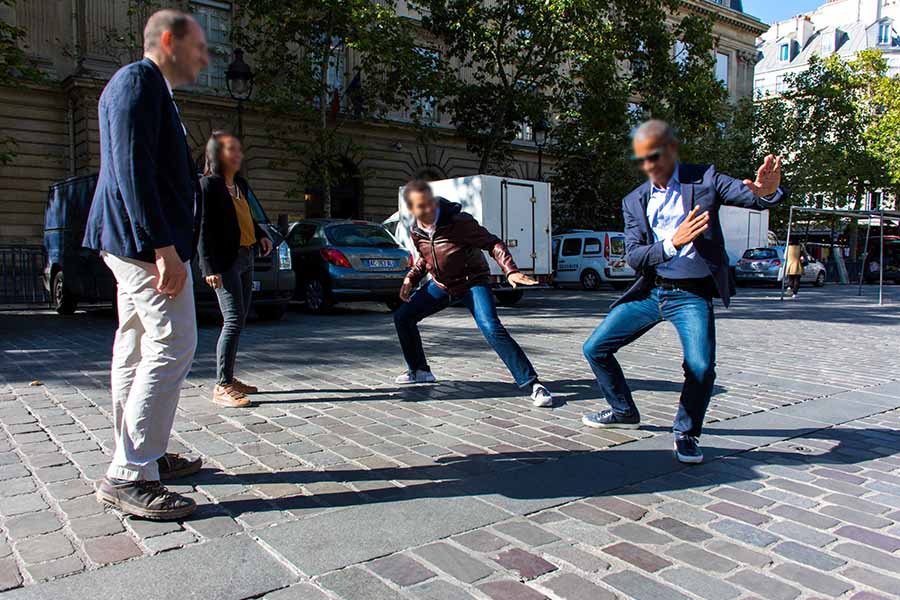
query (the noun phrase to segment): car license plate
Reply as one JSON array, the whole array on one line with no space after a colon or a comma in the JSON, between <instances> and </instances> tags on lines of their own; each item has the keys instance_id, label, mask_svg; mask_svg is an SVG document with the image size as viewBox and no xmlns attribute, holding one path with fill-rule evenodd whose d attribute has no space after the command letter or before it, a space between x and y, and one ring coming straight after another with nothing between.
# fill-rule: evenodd
<instances>
[{"instance_id":1,"label":"car license plate","mask_svg":"<svg viewBox=\"0 0 900 600\"><path fill-rule=\"evenodd\" d=\"M618 273L624 271L624 268L620 266L613 266L612 268L612 272L614 272Z\"/></svg>"},{"instance_id":2,"label":"car license plate","mask_svg":"<svg viewBox=\"0 0 900 600\"><path fill-rule=\"evenodd\" d=\"M367 265L371 268L393 268L396 266L396 262L394 260L380 259L371 259L367 261Z\"/></svg>"},{"instance_id":3,"label":"car license plate","mask_svg":"<svg viewBox=\"0 0 900 600\"><path fill-rule=\"evenodd\" d=\"M261 282L259 281L254 280L253 282L252 280L252 291L257 292L261 291Z\"/></svg>"}]
</instances>

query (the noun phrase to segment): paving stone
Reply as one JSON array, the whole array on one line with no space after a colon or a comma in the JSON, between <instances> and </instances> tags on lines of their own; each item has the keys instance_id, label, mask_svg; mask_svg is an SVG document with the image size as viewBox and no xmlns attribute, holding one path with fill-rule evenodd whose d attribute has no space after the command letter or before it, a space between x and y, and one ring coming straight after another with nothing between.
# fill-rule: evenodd
<instances>
[{"instance_id":1,"label":"paving stone","mask_svg":"<svg viewBox=\"0 0 900 600\"><path fill-rule=\"evenodd\" d=\"M101 565L119 562L142 555L142 551L128 534L119 534L87 540L84 545L84 551L91 561L97 564Z\"/></svg>"},{"instance_id":2,"label":"paving stone","mask_svg":"<svg viewBox=\"0 0 900 600\"><path fill-rule=\"evenodd\" d=\"M97 591L102 590L106 599L127 598L131 600L184 600L186 589L196 599L237 600L260 597L268 592L286 587L296 581L296 577L260 546L244 534L224 540L215 540L208 543L191 545L183 549L80 573L51 582L18 589L8 593L4 600L83 600L87 598L98 598Z\"/></svg>"},{"instance_id":3,"label":"paving stone","mask_svg":"<svg viewBox=\"0 0 900 600\"><path fill-rule=\"evenodd\" d=\"M782 537L789 538L817 547L823 547L833 542L836 538L832 535L824 533L797 523L783 521L770 524L767 529L772 533Z\"/></svg>"},{"instance_id":4,"label":"paving stone","mask_svg":"<svg viewBox=\"0 0 900 600\"><path fill-rule=\"evenodd\" d=\"M760 547L767 547L779 540L777 537L762 530L740 522L727 519L724 519L710 524L711 528L721 533L744 543Z\"/></svg>"},{"instance_id":5,"label":"paving stone","mask_svg":"<svg viewBox=\"0 0 900 600\"><path fill-rule=\"evenodd\" d=\"M35 511L44 510L48 508L47 504L39 493L31 493L7 497L0 498L0 515L8 517Z\"/></svg>"},{"instance_id":6,"label":"paving stone","mask_svg":"<svg viewBox=\"0 0 900 600\"><path fill-rule=\"evenodd\" d=\"M58 501L67 500L93 494L95 490L94 486L80 479L72 479L70 480L57 482L47 485L46 489L50 496Z\"/></svg>"},{"instance_id":7,"label":"paving stone","mask_svg":"<svg viewBox=\"0 0 900 600\"><path fill-rule=\"evenodd\" d=\"M618 521L619 517L603 511L584 503L574 503L560 508L559 512L567 516L592 524L602 526Z\"/></svg>"},{"instance_id":8,"label":"paving stone","mask_svg":"<svg viewBox=\"0 0 900 600\"><path fill-rule=\"evenodd\" d=\"M221 512L217 507L211 507L199 506L192 516L190 520L185 522L185 525L205 538L216 538L228 536L243 531L242 527L230 516ZM143 537L147 537L140 531L137 533Z\"/></svg>"},{"instance_id":9,"label":"paving stone","mask_svg":"<svg viewBox=\"0 0 900 600\"><path fill-rule=\"evenodd\" d=\"M719 517L718 515L702 509L680 502L668 502L655 507L655 510L659 512L685 522L693 524L706 524Z\"/></svg>"},{"instance_id":10,"label":"paving stone","mask_svg":"<svg viewBox=\"0 0 900 600\"><path fill-rule=\"evenodd\" d=\"M142 540L142 544L153 554L183 547L198 541L194 534L188 531L178 531L171 533Z\"/></svg>"},{"instance_id":11,"label":"paving stone","mask_svg":"<svg viewBox=\"0 0 900 600\"><path fill-rule=\"evenodd\" d=\"M743 507L726 502L719 502L705 507L709 510L725 516L734 518L752 525L760 525L769 521L769 517L756 511L750 510Z\"/></svg>"},{"instance_id":12,"label":"paving stone","mask_svg":"<svg viewBox=\"0 0 900 600\"><path fill-rule=\"evenodd\" d=\"M702 530L672 518L668 517L663 517L647 523L650 526L659 529L679 539L690 542L701 542L711 538L710 534Z\"/></svg>"},{"instance_id":13,"label":"paving stone","mask_svg":"<svg viewBox=\"0 0 900 600\"><path fill-rule=\"evenodd\" d=\"M5 525L9 536L15 539L21 539L40 534L53 532L62 528L62 524L52 512L48 511L33 513L28 513L7 519Z\"/></svg>"},{"instance_id":14,"label":"paving stone","mask_svg":"<svg viewBox=\"0 0 900 600\"><path fill-rule=\"evenodd\" d=\"M394 600L398 597L397 593L374 576L357 567L351 567L321 576L317 581L321 586L331 591L341 598L347 600Z\"/></svg>"},{"instance_id":15,"label":"paving stone","mask_svg":"<svg viewBox=\"0 0 900 600\"><path fill-rule=\"evenodd\" d=\"M845 582L817 571L789 563L776 565L771 571L785 579L796 582L803 586L820 593L836 597L850 590L852 586Z\"/></svg>"},{"instance_id":16,"label":"paving stone","mask_svg":"<svg viewBox=\"0 0 900 600\"><path fill-rule=\"evenodd\" d=\"M125 530L121 521L112 513L105 512L96 515L70 520L69 525L75 535L80 539L84 539L119 533Z\"/></svg>"},{"instance_id":17,"label":"paving stone","mask_svg":"<svg viewBox=\"0 0 900 600\"><path fill-rule=\"evenodd\" d=\"M681 588L708 600L730 600L737 597L741 594L740 590L718 578L711 577L697 570L684 567L677 567L666 571L661 574L664 579Z\"/></svg>"},{"instance_id":18,"label":"paving stone","mask_svg":"<svg viewBox=\"0 0 900 600\"><path fill-rule=\"evenodd\" d=\"M438 579L432 579L410 590L413 594L415 598L423 600L474 600L473 596L459 587L447 581Z\"/></svg>"},{"instance_id":19,"label":"paving stone","mask_svg":"<svg viewBox=\"0 0 900 600\"><path fill-rule=\"evenodd\" d=\"M563 600L615 600L616 596L609 591L579 576L569 573L562 573L542 582L542 586L548 588L557 596Z\"/></svg>"},{"instance_id":20,"label":"paving stone","mask_svg":"<svg viewBox=\"0 0 900 600\"><path fill-rule=\"evenodd\" d=\"M678 544L668 549L665 553L677 562L686 563L695 567L708 571L713 571L723 573L730 571L737 567L737 563L733 561L690 544Z\"/></svg>"},{"instance_id":21,"label":"paving stone","mask_svg":"<svg viewBox=\"0 0 900 600\"><path fill-rule=\"evenodd\" d=\"M900 557L883 552L865 545L849 543L840 543L830 548L830 551L889 572L900 573Z\"/></svg>"},{"instance_id":22,"label":"paving stone","mask_svg":"<svg viewBox=\"0 0 900 600\"><path fill-rule=\"evenodd\" d=\"M546 600L546 596L536 590L517 581L502 580L489 582L479 586L479 590L493 600Z\"/></svg>"},{"instance_id":23,"label":"paving stone","mask_svg":"<svg viewBox=\"0 0 900 600\"><path fill-rule=\"evenodd\" d=\"M762 574L756 571L743 570L727 578L727 581L739 585L760 595L767 600L792 600L800 595L800 590L793 586Z\"/></svg>"},{"instance_id":24,"label":"paving stone","mask_svg":"<svg viewBox=\"0 0 900 600\"><path fill-rule=\"evenodd\" d=\"M829 529L839 524L839 520L813 512L790 506L776 506L768 511L772 514L790 520L799 522L818 529Z\"/></svg>"},{"instance_id":25,"label":"paving stone","mask_svg":"<svg viewBox=\"0 0 900 600\"><path fill-rule=\"evenodd\" d=\"M604 580L605 582L636 600L689 600L689 598L672 588L633 571L624 571L607 576Z\"/></svg>"},{"instance_id":26,"label":"paving stone","mask_svg":"<svg viewBox=\"0 0 900 600\"><path fill-rule=\"evenodd\" d=\"M17 543L16 548L22 560L28 564L32 564L39 563L67 556L73 553L74 549L66 536L61 533L55 533L51 534L39 536L30 538Z\"/></svg>"},{"instance_id":27,"label":"paving stone","mask_svg":"<svg viewBox=\"0 0 900 600\"><path fill-rule=\"evenodd\" d=\"M414 552L439 569L459 580L466 583L473 583L488 576L494 572L486 563L479 561L455 547L443 542L438 542L414 550Z\"/></svg>"},{"instance_id":28,"label":"paving stone","mask_svg":"<svg viewBox=\"0 0 900 600\"><path fill-rule=\"evenodd\" d=\"M277 591L266 594L263 600L329 600L324 591L319 588L307 583L300 583Z\"/></svg>"},{"instance_id":29,"label":"paving stone","mask_svg":"<svg viewBox=\"0 0 900 600\"><path fill-rule=\"evenodd\" d=\"M139 538L143 539L174 532L182 530L182 526L178 522L172 521L156 521L129 517L125 520L128 526ZM190 525L195 525L192 520Z\"/></svg>"},{"instance_id":30,"label":"paving stone","mask_svg":"<svg viewBox=\"0 0 900 600\"><path fill-rule=\"evenodd\" d=\"M413 585L434 577L434 573L408 556L400 554L396 554L365 564L368 568L380 576L393 582L402 587Z\"/></svg>"},{"instance_id":31,"label":"paving stone","mask_svg":"<svg viewBox=\"0 0 900 600\"><path fill-rule=\"evenodd\" d=\"M847 563L845 560L831 556L825 553L792 541L787 541L779 544L773 548L774 552L788 559L822 570L831 571Z\"/></svg>"},{"instance_id":32,"label":"paving stone","mask_svg":"<svg viewBox=\"0 0 900 600\"><path fill-rule=\"evenodd\" d=\"M593 554L580 549L575 546L566 544L542 548L544 552L554 558L559 559L570 564L576 568L588 573L595 573L607 570L610 566L608 562Z\"/></svg>"},{"instance_id":33,"label":"paving stone","mask_svg":"<svg viewBox=\"0 0 900 600\"><path fill-rule=\"evenodd\" d=\"M861 543L879 548L888 552L893 552L900 549L900 538L889 536L852 525L846 525L834 531L839 536L848 538Z\"/></svg>"},{"instance_id":34,"label":"paving stone","mask_svg":"<svg viewBox=\"0 0 900 600\"><path fill-rule=\"evenodd\" d=\"M870 570L853 566L847 569L842 574L846 577L895 596L900 593L900 579L890 576L881 574Z\"/></svg>"},{"instance_id":35,"label":"paving stone","mask_svg":"<svg viewBox=\"0 0 900 600\"><path fill-rule=\"evenodd\" d=\"M741 490L728 487L723 487L710 493L712 495L732 503L744 506L750 508L760 509L773 504L771 500L758 495Z\"/></svg>"},{"instance_id":36,"label":"paving stone","mask_svg":"<svg viewBox=\"0 0 900 600\"><path fill-rule=\"evenodd\" d=\"M71 555L64 558L27 566L26 569L28 573L36 582L40 582L81 572L85 567L83 561L76 555Z\"/></svg>"},{"instance_id":37,"label":"paving stone","mask_svg":"<svg viewBox=\"0 0 900 600\"><path fill-rule=\"evenodd\" d=\"M491 552L502 548L508 545L508 542L484 530L478 530L462 534L453 538L458 543L478 552Z\"/></svg>"},{"instance_id":38,"label":"paving stone","mask_svg":"<svg viewBox=\"0 0 900 600\"><path fill-rule=\"evenodd\" d=\"M22 584L22 578L20 574L15 560L7 558L0 560L0 592L18 587Z\"/></svg>"},{"instance_id":39,"label":"paving stone","mask_svg":"<svg viewBox=\"0 0 900 600\"><path fill-rule=\"evenodd\" d=\"M655 572L673 564L655 554L626 542L621 542L604 548L603 551L648 572Z\"/></svg>"},{"instance_id":40,"label":"paving stone","mask_svg":"<svg viewBox=\"0 0 900 600\"><path fill-rule=\"evenodd\" d=\"M538 527L526 522L516 521L495 524L494 529L529 546L539 546L557 541L561 538L542 528Z\"/></svg>"},{"instance_id":41,"label":"paving stone","mask_svg":"<svg viewBox=\"0 0 900 600\"><path fill-rule=\"evenodd\" d=\"M713 552L729 558L739 563L759 567L766 566L772 562L771 558L766 554L725 541L721 540L714 540L707 545L707 549Z\"/></svg>"},{"instance_id":42,"label":"paving stone","mask_svg":"<svg viewBox=\"0 0 900 600\"><path fill-rule=\"evenodd\" d=\"M513 548L509 550L501 553L494 558L495 561L506 569L517 571L522 579L529 580L553 571L557 569L555 565L538 556L517 548Z\"/></svg>"}]
</instances>

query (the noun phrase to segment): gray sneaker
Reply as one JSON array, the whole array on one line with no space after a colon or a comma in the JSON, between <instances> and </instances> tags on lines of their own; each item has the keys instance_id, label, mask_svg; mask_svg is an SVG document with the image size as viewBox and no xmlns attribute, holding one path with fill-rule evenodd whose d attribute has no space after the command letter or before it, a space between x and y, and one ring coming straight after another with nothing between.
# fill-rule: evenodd
<instances>
[{"instance_id":1,"label":"gray sneaker","mask_svg":"<svg viewBox=\"0 0 900 600\"><path fill-rule=\"evenodd\" d=\"M531 397L534 407L545 408L553 406L553 398L551 393L542 383L535 383L532 390Z\"/></svg>"},{"instance_id":2,"label":"gray sneaker","mask_svg":"<svg viewBox=\"0 0 900 600\"><path fill-rule=\"evenodd\" d=\"M406 373L395 378L395 383L401 385L424 384L435 383L436 379L430 371L418 370L414 371L409 371Z\"/></svg>"}]
</instances>

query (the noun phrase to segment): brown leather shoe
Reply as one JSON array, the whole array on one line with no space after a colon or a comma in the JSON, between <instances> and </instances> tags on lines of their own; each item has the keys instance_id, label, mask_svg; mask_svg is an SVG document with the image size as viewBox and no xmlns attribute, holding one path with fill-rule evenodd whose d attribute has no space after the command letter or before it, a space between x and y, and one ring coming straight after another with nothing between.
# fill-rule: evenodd
<instances>
[{"instance_id":1,"label":"brown leather shoe","mask_svg":"<svg viewBox=\"0 0 900 600\"><path fill-rule=\"evenodd\" d=\"M160 478L162 480L167 480L179 478L194 474L199 472L202 466L202 459L198 458L191 460L176 453L167 453L157 460Z\"/></svg>"},{"instance_id":2,"label":"brown leather shoe","mask_svg":"<svg viewBox=\"0 0 900 600\"><path fill-rule=\"evenodd\" d=\"M96 496L99 502L117 509L124 513L146 519L157 520L175 520L185 518L195 510L196 504L193 499L168 490L157 481L132 481L111 480L105 477L97 487Z\"/></svg>"},{"instance_id":3,"label":"brown leather shoe","mask_svg":"<svg viewBox=\"0 0 900 600\"><path fill-rule=\"evenodd\" d=\"M214 403L224 407L233 408L241 408L249 406L251 402L246 396L235 388L232 384L223 386L217 384L214 389L213 398Z\"/></svg>"},{"instance_id":4,"label":"brown leather shoe","mask_svg":"<svg viewBox=\"0 0 900 600\"><path fill-rule=\"evenodd\" d=\"M247 384L241 381L236 378L234 378L231 385L238 391L244 394L254 394L259 392L258 387Z\"/></svg>"}]
</instances>

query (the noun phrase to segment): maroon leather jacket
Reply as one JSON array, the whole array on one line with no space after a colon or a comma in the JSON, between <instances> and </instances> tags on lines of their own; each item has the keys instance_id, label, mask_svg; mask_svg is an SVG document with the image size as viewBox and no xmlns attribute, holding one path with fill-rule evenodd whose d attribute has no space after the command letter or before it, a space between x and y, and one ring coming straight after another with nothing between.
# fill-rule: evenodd
<instances>
[{"instance_id":1,"label":"maroon leather jacket","mask_svg":"<svg viewBox=\"0 0 900 600\"><path fill-rule=\"evenodd\" d=\"M505 244L496 236L483 227L469 214L462 211L461 205L439 197L440 213L432 236L419 228L415 222L410 228L410 234L419 252L419 257L406 278L415 286L428 272L436 283L454 295L463 293L472 286L490 284L490 269L482 251L488 251L507 276L519 270Z\"/></svg>"}]
</instances>

